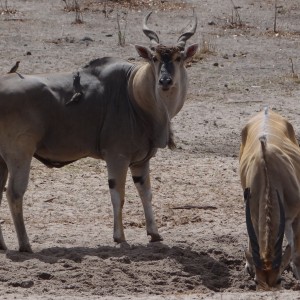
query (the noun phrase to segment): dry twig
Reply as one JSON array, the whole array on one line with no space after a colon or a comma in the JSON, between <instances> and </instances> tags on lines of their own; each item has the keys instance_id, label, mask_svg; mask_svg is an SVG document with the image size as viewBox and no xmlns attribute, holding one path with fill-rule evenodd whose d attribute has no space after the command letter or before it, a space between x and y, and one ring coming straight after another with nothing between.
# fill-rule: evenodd
<instances>
[{"instance_id":1,"label":"dry twig","mask_svg":"<svg viewBox=\"0 0 300 300\"><path fill-rule=\"evenodd\" d=\"M210 210L214 210L218 208L214 206L208 206L210 205L205 206L189 205L183 205L185 206L180 206L172 207L172 209L197 209Z\"/></svg>"}]
</instances>

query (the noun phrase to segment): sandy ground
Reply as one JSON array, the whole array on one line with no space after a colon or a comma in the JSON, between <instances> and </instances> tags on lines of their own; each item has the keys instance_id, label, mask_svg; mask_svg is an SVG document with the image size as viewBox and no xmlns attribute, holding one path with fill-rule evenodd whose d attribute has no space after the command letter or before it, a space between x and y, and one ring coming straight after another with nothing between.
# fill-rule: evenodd
<instances>
[{"instance_id":1,"label":"sandy ground","mask_svg":"<svg viewBox=\"0 0 300 300\"><path fill-rule=\"evenodd\" d=\"M5 196L2 204L0 217L8 251L0 253L0 299L114 299L118 297L124 299L300 299L291 270L284 271L283 292L256 293L254 282L244 271L243 250L247 243L242 194L238 173L238 152L241 129L250 117L267 105L274 109L290 120L298 134L300 129L299 80L297 74L299 70L300 5L297 0L278 1L279 9L277 24L278 33L273 33L274 15L274 1L238 0L240 19L235 14L231 1L205 0L186 1L180 5L170 0L158 6L156 1L144 1L144 5L127 10L109 1L105 10L105 1L79 1L84 23L75 25L75 12L64 10L65 2L56 0L7 1L11 15L4 12L0 15L1 40L0 47L0 71L5 74L17 60L21 61L19 71L24 74L63 71L75 71L92 59L105 56L114 56L139 62L139 58L132 45L136 43L149 45L141 29L142 18L151 8L154 12L149 23L166 43L175 43L182 30L190 23L193 5L199 20L198 31L189 43L199 42L201 51L189 68L190 88L185 106L173 121L177 150L161 149L151 163L151 173L154 197L153 204L160 232L164 239L161 243L149 243L146 234L142 206L129 176L126 186L126 201L124 209L124 222L128 245L114 245L112 237L112 211L107 183L106 166L101 160L85 159L60 169L48 169L35 160L33 161L29 187L24 200L24 211L27 228L34 254L17 253L17 241ZM125 26L125 18L128 14L124 48L118 46L117 11L121 17L121 28ZM181 209L189 205L192 209ZM5 1L1 1L3 9Z\"/></svg>"}]
</instances>

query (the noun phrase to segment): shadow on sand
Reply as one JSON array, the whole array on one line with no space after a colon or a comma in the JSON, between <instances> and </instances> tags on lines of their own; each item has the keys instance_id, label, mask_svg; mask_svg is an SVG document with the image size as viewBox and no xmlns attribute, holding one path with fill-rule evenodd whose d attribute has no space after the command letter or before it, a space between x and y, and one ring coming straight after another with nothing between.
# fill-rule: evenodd
<instances>
[{"instance_id":1,"label":"shadow on sand","mask_svg":"<svg viewBox=\"0 0 300 300\"><path fill-rule=\"evenodd\" d=\"M206 253L199 253L183 247L175 246L171 247L159 242L143 245L133 245L123 244L119 247L105 246L101 246L96 248L82 247L73 247L69 248L61 247L56 247L48 248L36 253L21 253L17 251L8 251L6 254L7 258L15 262L20 262L33 259L37 259L43 262L53 264L57 263L62 264L66 260L70 260L80 264L86 256L97 257L104 259L113 259L121 264L129 264L132 262L148 262L152 264L156 261L167 259L177 261L182 267L178 269L184 277L191 277L196 275L200 282L211 290L216 291L227 288L230 284L229 279L230 276L228 266L224 263L216 260Z\"/></svg>"}]
</instances>

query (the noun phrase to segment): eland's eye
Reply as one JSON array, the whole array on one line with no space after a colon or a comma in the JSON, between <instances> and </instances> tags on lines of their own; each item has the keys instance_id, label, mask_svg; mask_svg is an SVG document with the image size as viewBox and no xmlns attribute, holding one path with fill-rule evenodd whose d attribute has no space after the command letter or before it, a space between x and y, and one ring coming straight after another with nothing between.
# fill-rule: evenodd
<instances>
[{"instance_id":1,"label":"eland's eye","mask_svg":"<svg viewBox=\"0 0 300 300\"><path fill-rule=\"evenodd\" d=\"M176 62L180 62L181 61L181 57L178 56L175 60Z\"/></svg>"},{"instance_id":2,"label":"eland's eye","mask_svg":"<svg viewBox=\"0 0 300 300\"><path fill-rule=\"evenodd\" d=\"M153 62L157 62L158 60L156 56L153 56L152 58Z\"/></svg>"}]
</instances>

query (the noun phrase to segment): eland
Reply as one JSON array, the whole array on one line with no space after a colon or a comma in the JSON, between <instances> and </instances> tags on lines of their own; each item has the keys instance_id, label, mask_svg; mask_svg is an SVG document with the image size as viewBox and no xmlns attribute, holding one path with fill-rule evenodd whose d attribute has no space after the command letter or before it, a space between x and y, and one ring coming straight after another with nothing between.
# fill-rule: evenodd
<instances>
[{"instance_id":1,"label":"eland","mask_svg":"<svg viewBox=\"0 0 300 300\"><path fill-rule=\"evenodd\" d=\"M262 290L279 289L281 285L281 274L290 262L296 279L300 280L300 151L293 127L286 119L266 107L263 111L254 116L242 130L242 140L240 150L240 172L241 184L244 191L247 230L249 237L249 249L245 251L246 261L246 270L254 277L257 289ZM284 252L282 252L284 233L288 243Z\"/></svg>"},{"instance_id":2,"label":"eland","mask_svg":"<svg viewBox=\"0 0 300 300\"><path fill-rule=\"evenodd\" d=\"M185 65L197 51L198 44L186 46L187 40L194 35L197 25L197 19L194 13L191 28L180 36L176 44L171 47L160 43L158 36L147 24L150 13L144 18L143 31L150 40L151 48L135 45L138 53L146 62L136 65L120 59L107 57L91 61L74 76L74 72L37 75L22 75L15 73L5 75L0 77L0 190L4 191L8 175L9 179L6 193L19 244L19 251L32 252L23 217L23 197L28 185L31 161L34 157L49 167L60 167L86 157L105 160L108 172L108 184L110 192L114 218L113 238L116 243L126 242L122 220L122 209L124 204L126 175L129 168L143 205L146 222L146 230L152 242L163 240L158 231L152 208L152 196L149 173L149 161L159 148L174 146L170 124L171 120L181 109L185 101L188 85L188 80ZM0 228L0 249L7 249L2 233ZM73 100L75 91L77 101Z\"/></svg>"}]
</instances>

